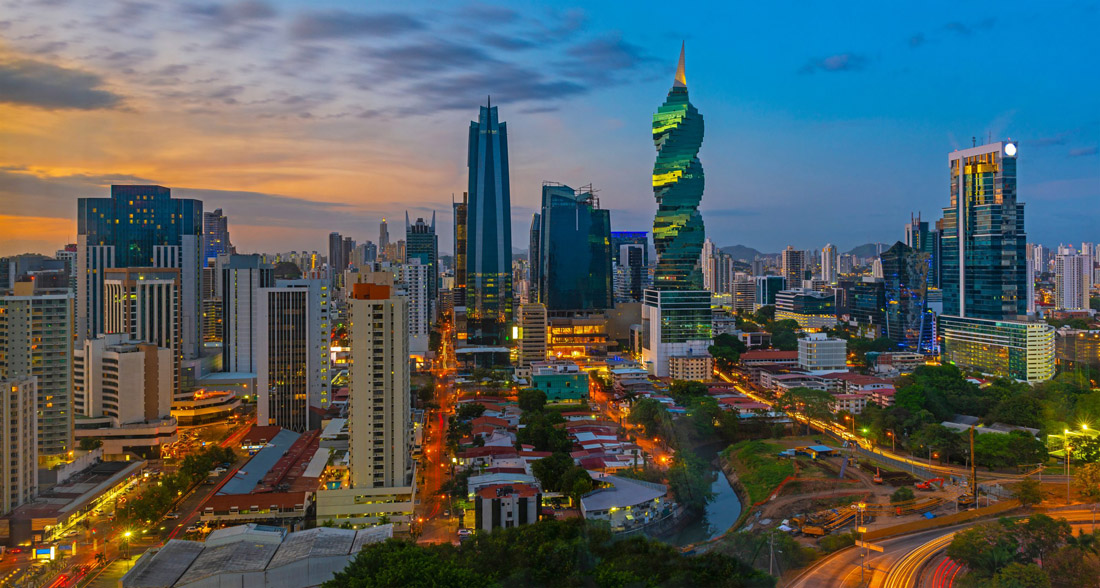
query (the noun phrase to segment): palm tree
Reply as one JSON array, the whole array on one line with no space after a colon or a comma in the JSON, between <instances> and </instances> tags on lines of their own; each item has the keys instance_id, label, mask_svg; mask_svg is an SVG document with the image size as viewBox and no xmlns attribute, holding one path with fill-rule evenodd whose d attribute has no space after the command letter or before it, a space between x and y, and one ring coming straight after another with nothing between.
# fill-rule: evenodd
<instances>
[{"instance_id":1,"label":"palm tree","mask_svg":"<svg viewBox=\"0 0 1100 588\"><path fill-rule=\"evenodd\" d=\"M107 557L105 553L101 552L95 554L95 559L96 565L101 566L106 566L107 562Z\"/></svg>"}]
</instances>

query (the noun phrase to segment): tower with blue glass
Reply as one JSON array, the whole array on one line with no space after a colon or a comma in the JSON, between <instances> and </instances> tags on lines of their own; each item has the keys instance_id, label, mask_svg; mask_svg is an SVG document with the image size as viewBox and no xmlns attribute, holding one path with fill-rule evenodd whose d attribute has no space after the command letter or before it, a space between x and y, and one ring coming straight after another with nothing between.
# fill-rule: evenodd
<instances>
[{"instance_id":1,"label":"tower with blue glass","mask_svg":"<svg viewBox=\"0 0 1100 588\"><path fill-rule=\"evenodd\" d=\"M513 296L512 292L510 190L506 123L499 121L497 108L489 105L480 108L479 120L470 122L468 148L468 198L466 214L466 282L467 342L477 345L499 345L505 343L513 313Z\"/></svg>"},{"instance_id":2,"label":"tower with blue glass","mask_svg":"<svg viewBox=\"0 0 1100 588\"><path fill-rule=\"evenodd\" d=\"M612 306L610 234L610 211L600 209L598 199L590 186L579 190L561 184L546 182L542 188L542 201L537 255L532 266L532 275L537 277L537 301L545 305L548 311L583 311L604 310Z\"/></svg>"}]
</instances>

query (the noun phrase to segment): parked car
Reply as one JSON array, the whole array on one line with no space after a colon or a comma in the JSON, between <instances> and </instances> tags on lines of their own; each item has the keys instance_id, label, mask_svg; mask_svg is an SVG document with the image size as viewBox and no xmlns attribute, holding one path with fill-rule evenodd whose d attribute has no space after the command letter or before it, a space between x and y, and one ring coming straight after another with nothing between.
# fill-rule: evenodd
<instances>
[{"instance_id":1,"label":"parked car","mask_svg":"<svg viewBox=\"0 0 1100 588\"><path fill-rule=\"evenodd\" d=\"M166 514L166 518L169 519L179 519L181 515L177 512L170 512Z\"/></svg>"}]
</instances>

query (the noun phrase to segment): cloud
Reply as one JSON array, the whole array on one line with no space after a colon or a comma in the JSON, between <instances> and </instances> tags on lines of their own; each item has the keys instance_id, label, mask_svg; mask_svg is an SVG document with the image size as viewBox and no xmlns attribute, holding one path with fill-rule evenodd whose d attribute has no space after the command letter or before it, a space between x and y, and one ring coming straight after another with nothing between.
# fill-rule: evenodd
<instances>
[{"instance_id":1,"label":"cloud","mask_svg":"<svg viewBox=\"0 0 1100 588\"><path fill-rule=\"evenodd\" d=\"M184 14L191 15L228 24L232 24L269 19L277 15L277 11L273 6L266 2L258 0L241 0L241 1L225 4L188 4L183 7Z\"/></svg>"},{"instance_id":2,"label":"cloud","mask_svg":"<svg viewBox=\"0 0 1100 588\"><path fill-rule=\"evenodd\" d=\"M290 33L293 38L303 40L344 38L360 36L394 36L413 31L424 30L426 26L424 22L411 16L397 13L379 14L366 14L335 10L333 11L304 13L297 16L290 25Z\"/></svg>"},{"instance_id":3,"label":"cloud","mask_svg":"<svg viewBox=\"0 0 1100 588\"><path fill-rule=\"evenodd\" d=\"M996 19L992 17L989 17L974 23L964 23L956 21L945 24L944 29L950 32L963 36L969 36L978 32L988 31L994 27Z\"/></svg>"},{"instance_id":4,"label":"cloud","mask_svg":"<svg viewBox=\"0 0 1100 588\"><path fill-rule=\"evenodd\" d=\"M482 36L480 40L484 43L495 48L507 50L520 50L527 49L537 46L534 42L528 39L512 36L503 35L495 33L491 33Z\"/></svg>"},{"instance_id":5,"label":"cloud","mask_svg":"<svg viewBox=\"0 0 1100 588\"><path fill-rule=\"evenodd\" d=\"M459 15L464 18L485 25L497 25L509 23L516 21L519 17L519 13L512 9L501 6L497 6L478 3L473 3L459 11Z\"/></svg>"},{"instance_id":6,"label":"cloud","mask_svg":"<svg viewBox=\"0 0 1100 588\"><path fill-rule=\"evenodd\" d=\"M1065 145L1071 132L1062 132L1051 136L1042 137L1029 142L1030 145L1040 147Z\"/></svg>"},{"instance_id":7,"label":"cloud","mask_svg":"<svg viewBox=\"0 0 1100 588\"><path fill-rule=\"evenodd\" d=\"M123 97L102 88L103 79L94 73L62 67L39 61L27 59L0 60L0 102L30 105L48 109L75 109L88 110L114 108L121 104Z\"/></svg>"},{"instance_id":8,"label":"cloud","mask_svg":"<svg viewBox=\"0 0 1100 588\"><path fill-rule=\"evenodd\" d=\"M565 64L565 71L570 75L584 79L599 82L608 82L615 72L634 69L654 61L642 48L625 41L617 33L602 38L591 40L569 48L567 52L571 60Z\"/></svg>"},{"instance_id":9,"label":"cloud","mask_svg":"<svg viewBox=\"0 0 1100 588\"><path fill-rule=\"evenodd\" d=\"M406 114L455 109L469 109L472 104L478 104L490 93L499 104L529 101L553 101L583 94L589 91L589 87L570 80L547 77L538 71L509 64L503 64L488 71L471 72L421 81L412 85L412 95L420 97L421 107L406 110Z\"/></svg>"},{"instance_id":10,"label":"cloud","mask_svg":"<svg viewBox=\"0 0 1100 588\"><path fill-rule=\"evenodd\" d=\"M1098 146L1094 145L1095 146L1073 149L1068 152L1069 157L1081 157L1093 155L1100 153L1100 149Z\"/></svg>"},{"instance_id":11,"label":"cloud","mask_svg":"<svg viewBox=\"0 0 1100 588\"><path fill-rule=\"evenodd\" d=\"M912 48L916 48L921 46L926 43L926 39L924 33L918 33L911 36L908 41L908 45Z\"/></svg>"},{"instance_id":12,"label":"cloud","mask_svg":"<svg viewBox=\"0 0 1100 588\"><path fill-rule=\"evenodd\" d=\"M834 55L820 59L810 59L798 72L808 74L816 71L829 72L842 72L859 71L864 70L869 60L864 56L852 53L843 53Z\"/></svg>"},{"instance_id":13,"label":"cloud","mask_svg":"<svg viewBox=\"0 0 1100 588\"><path fill-rule=\"evenodd\" d=\"M380 77L385 80L419 78L425 75L436 74L459 70L467 70L499 65L499 61L473 45L464 45L438 39L431 39L423 42L383 49L363 49L360 54L376 63ZM364 76L371 86L378 83L378 75Z\"/></svg>"}]
</instances>

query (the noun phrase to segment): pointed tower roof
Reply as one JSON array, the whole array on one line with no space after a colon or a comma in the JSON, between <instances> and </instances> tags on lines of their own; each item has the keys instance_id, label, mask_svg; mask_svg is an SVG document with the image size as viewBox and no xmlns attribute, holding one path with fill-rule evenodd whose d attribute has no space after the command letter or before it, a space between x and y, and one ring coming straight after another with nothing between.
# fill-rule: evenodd
<instances>
[{"instance_id":1,"label":"pointed tower roof","mask_svg":"<svg viewBox=\"0 0 1100 588\"><path fill-rule=\"evenodd\" d=\"M673 85L674 89L678 87L687 88L685 72L685 44L683 41L682 44L681 51Z\"/></svg>"}]
</instances>

